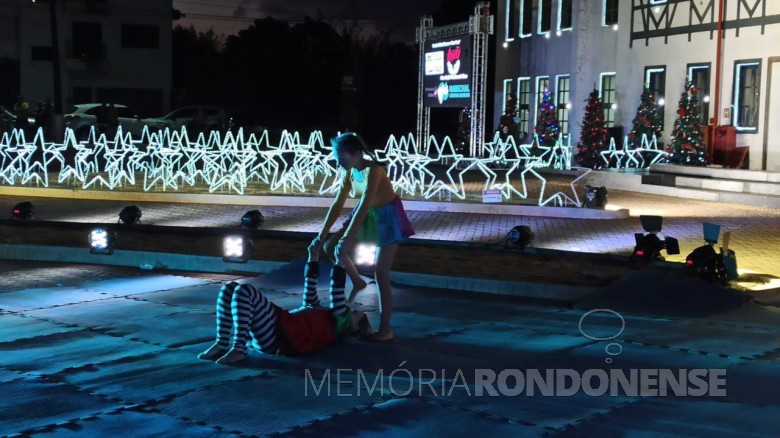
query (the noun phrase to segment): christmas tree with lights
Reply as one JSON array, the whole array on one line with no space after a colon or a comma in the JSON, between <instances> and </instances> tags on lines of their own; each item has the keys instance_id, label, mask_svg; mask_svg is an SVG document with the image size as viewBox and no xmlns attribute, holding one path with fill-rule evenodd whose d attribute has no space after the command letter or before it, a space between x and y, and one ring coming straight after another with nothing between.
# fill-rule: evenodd
<instances>
[{"instance_id":1,"label":"christmas tree with lights","mask_svg":"<svg viewBox=\"0 0 780 438\"><path fill-rule=\"evenodd\" d=\"M645 87L640 97L640 103L637 109L637 112L633 120L633 127L628 136L628 143L630 148L638 148L642 146L642 136L646 136L648 142L652 141L652 137L656 136L658 148L663 150L663 140L661 128L662 121L659 116L659 108L651 91Z\"/></svg>"},{"instance_id":2,"label":"christmas tree with lights","mask_svg":"<svg viewBox=\"0 0 780 438\"><path fill-rule=\"evenodd\" d=\"M575 157L579 166L595 169L604 167L603 161L599 153L607 148L607 131L605 125L604 113L603 106L600 100L598 91L595 88L590 94L587 102L583 119L580 142L577 146L577 152Z\"/></svg>"},{"instance_id":3,"label":"christmas tree with lights","mask_svg":"<svg viewBox=\"0 0 780 438\"><path fill-rule=\"evenodd\" d=\"M672 134L671 147L667 150L670 154L669 159L670 163L702 166L707 165L707 153L697 95L698 90L686 76L685 88L679 100L677 114Z\"/></svg>"},{"instance_id":4,"label":"christmas tree with lights","mask_svg":"<svg viewBox=\"0 0 780 438\"><path fill-rule=\"evenodd\" d=\"M515 97L510 93L507 97L505 111L504 115L500 118L500 122L498 128L501 140L506 140L510 137L514 138L516 143L519 139L519 132L516 103Z\"/></svg>"},{"instance_id":5,"label":"christmas tree with lights","mask_svg":"<svg viewBox=\"0 0 780 438\"><path fill-rule=\"evenodd\" d=\"M537 123L535 126L535 132L539 140L539 146L554 146L559 138L560 130L556 116L555 107L552 103L549 90L545 89L542 101L539 107L539 115Z\"/></svg>"}]
</instances>

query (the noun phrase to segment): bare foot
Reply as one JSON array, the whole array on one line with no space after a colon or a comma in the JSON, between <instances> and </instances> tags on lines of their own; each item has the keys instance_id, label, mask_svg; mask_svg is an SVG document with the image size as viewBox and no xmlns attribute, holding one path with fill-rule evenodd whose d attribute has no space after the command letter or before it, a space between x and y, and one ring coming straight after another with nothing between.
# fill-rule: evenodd
<instances>
[{"instance_id":1,"label":"bare foot","mask_svg":"<svg viewBox=\"0 0 780 438\"><path fill-rule=\"evenodd\" d=\"M394 335L392 331L383 332L379 331L381 332L376 332L368 337L368 340L374 342L385 342L390 341L394 339Z\"/></svg>"},{"instance_id":2,"label":"bare foot","mask_svg":"<svg viewBox=\"0 0 780 438\"><path fill-rule=\"evenodd\" d=\"M224 355L225 350L216 343L198 355L198 358L204 360L212 360L220 357Z\"/></svg>"},{"instance_id":3,"label":"bare foot","mask_svg":"<svg viewBox=\"0 0 780 438\"><path fill-rule=\"evenodd\" d=\"M366 288L368 284L365 281L361 280L360 283L353 283L353 287L349 294L346 301L350 303L353 302L359 292Z\"/></svg>"},{"instance_id":4,"label":"bare foot","mask_svg":"<svg viewBox=\"0 0 780 438\"><path fill-rule=\"evenodd\" d=\"M216 359L216 363L221 364L230 364L245 360L248 356L247 354L231 349L229 352L217 360Z\"/></svg>"}]
</instances>

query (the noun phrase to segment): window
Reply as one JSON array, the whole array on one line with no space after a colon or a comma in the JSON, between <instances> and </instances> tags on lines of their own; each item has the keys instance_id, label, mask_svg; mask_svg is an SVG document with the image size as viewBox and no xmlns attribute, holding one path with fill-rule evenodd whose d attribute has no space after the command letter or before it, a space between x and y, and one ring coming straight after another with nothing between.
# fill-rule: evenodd
<instances>
[{"instance_id":1,"label":"window","mask_svg":"<svg viewBox=\"0 0 780 438\"><path fill-rule=\"evenodd\" d=\"M656 66L654 67L647 67L645 70L645 82L648 88L651 92L658 107L658 112L659 126L663 131L666 104L665 97L665 66Z\"/></svg>"},{"instance_id":2,"label":"window","mask_svg":"<svg viewBox=\"0 0 780 438\"><path fill-rule=\"evenodd\" d=\"M519 15L517 12L517 4L518 0L507 0L506 5L505 41L512 41L519 30L517 26L518 26Z\"/></svg>"},{"instance_id":3,"label":"window","mask_svg":"<svg viewBox=\"0 0 780 438\"><path fill-rule=\"evenodd\" d=\"M540 106L543 101L544 97L544 92L549 89L549 76L538 76L536 79L536 88L535 111L534 111L537 121L539 118L539 110Z\"/></svg>"},{"instance_id":4,"label":"window","mask_svg":"<svg viewBox=\"0 0 780 438\"><path fill-rule=\"evenodd\" d=\"M514 34L517 23L519 17L515 15L516 4L517 0L506 0L505 21L505 41L512 41L514 38Z\"/></svg>"},{"instance_id":5,"label":"window","mask_svg":"<svg viewBox=\"0 0 780 438\"><path fill-rule=\"evenodd\" d=\"M539 24L538 33L542 34L550 32L551 28L552 16L552 0L541 0L541 6L539 9Z\"/></svg>"},{"instance_id":6,"label":"window","mask_svg":"<svg viewBox=\"0 0 780 438\"><path fill-rule=\"evenodd\" d=\"M503 100L504 104L503 111L505 115L513 110L508 107L508 99L514 94L512 89L513 85L513 79L507 79L503 81Z\"/></svg>"},{"instance_id":7,"label":"window","mask_svg":"<svg viewBox=\"0 0 780 438\"><path fill-rule=\"evenodd\" d=\"M53 58L53 48L50 46L31 46L31 59L34 61L51 61Z\"/></svg>"},{"instance_id":8,"label":"window","mask_svg":"<svg viewBox=\"0 0 780 438\"><path fill-rule=\"evenodd\" d=\"M572 0L560 0L558 12L558 26L559 30L570 30L572 27Z\"/></svg>"},{"instance_id":9,"label":"window","mask_svg":"<svg viewBox=\"0 0 780 438\"><path fill-rule=\"evenodd\" d=\"M123 24L121 30L121 43L123 48L140 48L155 49L159 48L159 27L151 25L131 25Z\"/></svg>"},{"instance_id":10,"label":"window","mask_svg":"<svg viewBox=\"0 0 780 438\"><path fill-rule=\"evenodd\" d=\"M612 128L615 124L615 115L617 106L615 93L616 87L616 75L613 71L609 73L602 73L600 83L601 88L600 89L601 99L604 111L605 128Z\"/></svg>"},{"instance_id":11,"label":"window","mask_svg":"<svg viewBox=\"0 0 780 438\"><path fill-rule=\"evenodd\" d=\"M688 65L688 76L698 91L697 94L702 124L706 125L709 124L709 100L710 68L710 64Z\"/></svg>"},{"instance_id":12,"label":"window","mask_svg":"<svg viewBox=\"0 0 780 438\"><path fill-rule=\"evenodd\" d=\"M519 120L518 127L521 138L526 136L529 131L530 109L530 78L518 78L518 115Z\"/></svg>"},{"instance_id":13,"label":"window","mask_svg":"<svg viewBox=\"0 0 780 438\"><path fill-rule=\"evenodd\" d=\"M568 75L557 76L556 103L556 115L561 131L564 136L568 136L569 132L569 123L570 91L570 76Z\"/></svg>"},{"instance_id":14,"label":"window","mask_svg":"<svg viewBox=\"0 0 780 438\"><path fill-rule=\"evenodd\" d=\"M618 0L604 0L603 20L604 26L610 26L614 25L618 23Z\"/></svg>"},{"instance_id":15,"label":"window","mask_svg":"<svg viewBox=\"0 0 780 438\"><path fill-rule=\"evenodd\" d=\"M737 130L741 132L757 132L760 89L760 72L761 64L759 60L753 61L736 61L735 63L734 104L732 119Z\"/></svg>"},{"instance_id":16,"label":"window","mask_svg":"<svg viewBox=\"0 0 780 438\"><path fill-rule=\"evenodd\" d=\"M533 0L521 0L521 11L520 13L522 21L521 37L527 37L532 34L533 12L533 8L534 4Z\"/></svg>"}]
</instances>

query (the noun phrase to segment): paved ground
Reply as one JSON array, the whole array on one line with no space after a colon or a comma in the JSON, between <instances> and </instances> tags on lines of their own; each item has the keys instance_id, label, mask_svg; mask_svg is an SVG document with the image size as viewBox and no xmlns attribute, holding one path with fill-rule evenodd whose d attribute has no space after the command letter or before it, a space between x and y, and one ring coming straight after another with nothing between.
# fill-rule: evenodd
<instances>
[{"instance_id":1,"label":"paved ground","mask_svg":"<svg viewBox=\"0 0 780 438\"><path fill-rule=\"evenodd\" d=\"M679 239L682 254L666 258L671 261L680 261L695 248L703 244L702 222L720 223L723 232L732 231L730 247L736 251L739 268L780 276L780 210L610 190L609 195L609 208L628 208L632 217L624 219L578 219L504 215L451 213L432 211L410 211L409 215L418 233L413 238L486 243L502 242L510 229L517 225L529 225L535 234L534 246L539 248L598 253L629 254L634 246L634 233L643 231L637 217L642 214L655 214L664 216L663 234ZM247 210L247 206L196 204L135 202L143 211L142 221L147 224L160 225L210 227L232 227L238 225L241 217ZM0 207L10 212L12 205L24 200L33 200L39 219L54 221L97 222L116 222L119 212L129 202L90 200L73 200L0 196ZM273 206L260 208L266 219L264 229L275 230L315 232L319 230L326 211L322 208Z\"/></svg>"},{"instance_id":2,"label":"paved ground","mask_svg":"<svg viewBox=\"0 0 780 438\"><path fill-rule=\"evenodd\" d=\"M775 393L780 384L780 351L777 341L778 309L749 303L732 292L687 278L630 278L573 307L542 306L512 298L429 289L397 287L394 320L397 339L384 345L353 340L301 357L280 357L255 353L241 366L222 366L195 358L213 340L215 295L222 281L236 277L181 273L174 275L124 268L0 261L4 274L0 280L0 436L64 437L107 436L160 437L211 437L288 436L293 437L530 436L774 437L780 427L780 404ZM302 259L255 280L275 303L292 309L300 302ZM378 316L375 294L368 289L354 306L367 311L375 323ZM319 286L323 299L328 291L324 275ZM624 374L626 381L608 380Z\"/></svg>"},{"instance_id":3,"label":"paved ground","mask_svg":"<svg viewBox=\"0 0 780 438\"><path fill-rule=\"evenodd\" d=\"M134 269L2 260L0 285L0 436L80 437L85 436L469 436L776 436L780 421L776 390L780 385L777 308L745 301L746 296L675 274L650 277L642 270L571 306L560 307L509 297L397 286L394 319L397 340L385 345L351 340L305 357L288 358L254 354L242 366L222 367L195 357L213 339L213 305L220 283L237 277L212 274L162 273ZM780 211L616 191L610 191L610 205L631 209L632 219L588 220L410 211L419 238L475 242L499 242L515 224L531 225L539 248L626 254L632 249L634 232L641 231L638 214L662 214L665 218L664 233L680 239L683 256L701 243L701 222L716 222L731 232L740 267L780 276ZM139 202L145 224L234 227L248 207ZM125 202L33 199L40 220L114 223ZM298 259L278 271L254 279L275 303L291 309L299 304L302 261ZM325 212L323 208L263 207L267 230L316 231ZM355 305L378 321L375 291L366 290ZM7 209L26 198L2 196L0 202ZM324 299L327 286L323 279L319 288ZM666 397L652 392L666 388ZM608 380L625 375L628 380Z\"/></svg>"}]
</instances>

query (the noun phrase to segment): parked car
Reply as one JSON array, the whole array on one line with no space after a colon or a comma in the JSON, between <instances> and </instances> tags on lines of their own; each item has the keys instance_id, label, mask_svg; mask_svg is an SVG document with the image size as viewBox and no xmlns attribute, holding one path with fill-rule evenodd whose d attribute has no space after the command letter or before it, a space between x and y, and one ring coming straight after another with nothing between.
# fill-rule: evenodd
<instances>
[{"instance_id":1,"label":"parked car","mask_svg":"<svg viewBox=\"0 0 780 438\"><path fill-rule=\"evenodd\" d=\"M91 126L95 126L99 133L107 132L108 127L106 117L100 113L107 110L101 107L105 104L99 103L87 103L85 104L77 104L64 116L65 126L73 130L77 139L81 141L87 139L89 135ZM143 131L144 127L148 127L152 133L170 126L169 122L163 119L153 118L141 118L137 112L122 104L114 104L118 118L118 122L124 132L129 132L135 137L140 136ZM104 120L99 120L102 116Z\"/></svg>"},{"instance_id":2,"label":"parked car","mask_svg":"<svg viewBox=\"0 0 780 438\"><path fill-rule=\"evenodd\" d=\"M188 131L201 132L218 131L222 132L227 129L228 117L225 110L219 107L202 105L194 105L179 108L162 117L169 124L172 129L179 130L183 127L187 127Z\"/></svg>"},{"instance_id":3,"label":"parked car","mask_svg":"<svg viewBox=\"0 0 780 438\"><path fill-rule=\"evenodd\" d=\"M9 131L15 127L15 123L17 118L15 114L11 111L0 105L0 132L4 132ZM35 126L35 118L31 116L28 119L28 126Z\"/></svg>"}]
</instances>

